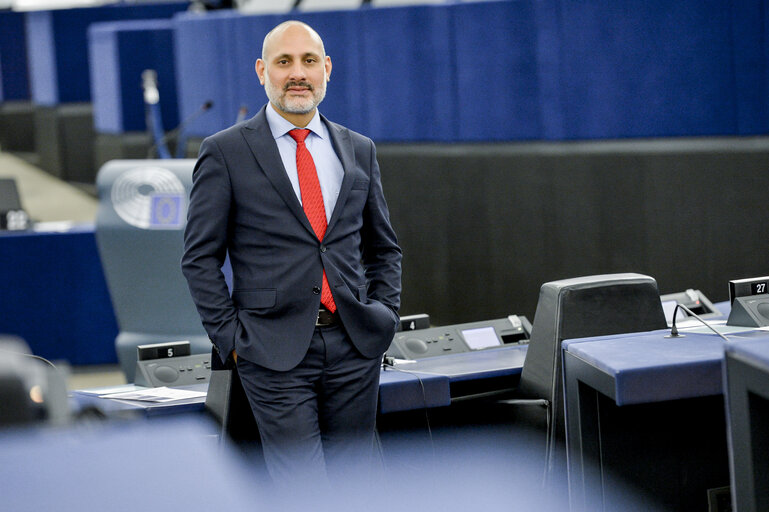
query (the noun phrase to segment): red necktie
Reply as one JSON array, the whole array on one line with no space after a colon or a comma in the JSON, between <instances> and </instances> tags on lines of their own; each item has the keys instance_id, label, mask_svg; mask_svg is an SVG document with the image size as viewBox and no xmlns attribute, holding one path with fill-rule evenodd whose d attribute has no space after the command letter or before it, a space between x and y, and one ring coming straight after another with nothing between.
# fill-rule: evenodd
<instances>
[{"instance_id":1,"label":"red necktie","mask_svg":"<svg viewBox=\"0 0 769 512\"><path fill-rule=\"evenodd\" d=\"M322 240L326 231L327 223L322 194L314 162L311 155L304 142L311 130L305 129L293 129L288 133L297 143L296 158L298 177L303 208L308 219L318 239ZM328 311L335 313L336 307L324 269L322 278L321 297L321 303Z\"/></svg>"}]
</instances>

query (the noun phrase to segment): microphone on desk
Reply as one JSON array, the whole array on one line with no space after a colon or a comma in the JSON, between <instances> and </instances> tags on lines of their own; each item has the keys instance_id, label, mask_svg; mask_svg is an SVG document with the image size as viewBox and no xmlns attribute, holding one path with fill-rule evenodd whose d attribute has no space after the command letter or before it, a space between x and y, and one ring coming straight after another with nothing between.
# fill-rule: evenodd
<instances>
[{"instance_id":1,"label":"microphone on desk","mask_svg":"<svg viewBox=\"0 0 769 512\"><path fill-rule=\"evenodd\" d=\"M157 148L178 137L184 128L206 112L211 109L213 105L213 101L207 100L194 112L188 116L173 129L164 135L149 148L147 157L151 158Z\"/></svg>"},{"instance_id":2,"label":"microphone on desk","mask_svg":"<svg viewBox=\"0 0 769 512\"><path fill-rule=\"evenodd\" d=\"M674 310L673 315L671 330L670 334L664 337L669 338L676 338L685 337L685 335L679 333L676 324L678 309L683 309L687 313L723 339L728 342L729 340L701 318L687 307L681 304L677 304Z\"/></svg>"}]
</instances>

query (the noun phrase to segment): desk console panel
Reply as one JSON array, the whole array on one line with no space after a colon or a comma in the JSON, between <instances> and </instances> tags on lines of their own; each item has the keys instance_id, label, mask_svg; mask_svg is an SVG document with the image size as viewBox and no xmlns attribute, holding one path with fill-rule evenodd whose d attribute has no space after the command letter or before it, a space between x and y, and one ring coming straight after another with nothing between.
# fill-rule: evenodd
<instances>
[{"instance_id":1,"label":"desk console panel","mask_svg":"<svg viewBox=\"0 0 769 512\"><path fill-rule=\"evenodd\" d=\"M527 343L530 337L531 329L531 324L525 316L511 315L505 318L415 330L396 333L387 355L402 359L415 359L438 356L449 354L491 349L505 345Z\"/></svg>"},{"instance_id":2,"label":"desk console panel","mask_svg":"<svg viewBox=\"0 0 769 512\"><path fill-rule=\"evenodd\" d=\"M180 356L162 359L156 359L137 361L135 376L135 385L150 387L160 387L164 386L173 387L183 386L208 382L211 374L211 354L193 354L195 355Z\"/></svg>"}]
</instances>

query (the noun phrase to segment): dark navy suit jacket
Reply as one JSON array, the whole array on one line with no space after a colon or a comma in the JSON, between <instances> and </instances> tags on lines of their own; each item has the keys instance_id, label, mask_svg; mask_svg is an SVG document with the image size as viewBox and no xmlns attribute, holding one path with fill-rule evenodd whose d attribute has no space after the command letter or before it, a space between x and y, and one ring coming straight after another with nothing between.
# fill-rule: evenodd
<instances>
[{"instance_id":1,"label":"dark navy suit jacket","mask_svg":"<svg viewBox=\"0 0 769 512\"><path fill-rule=\"evenodd\" d=\"M390 222L372 140L323 118L344 171L342 186L323 241L318 240L289 181L263 109L254 118L204 139L195 168L184 240L182 269L205 328L224 362L233 349L246 360L277 371L290 370L304 358L311 340L319 307L323 268L326 272L341 320L354 345L367 358L381 357L391 343L398 321L401 284L401 251ZM232 295L228 290L221 268L228 253L233 273Z\"/></svg>"}]
</instances>

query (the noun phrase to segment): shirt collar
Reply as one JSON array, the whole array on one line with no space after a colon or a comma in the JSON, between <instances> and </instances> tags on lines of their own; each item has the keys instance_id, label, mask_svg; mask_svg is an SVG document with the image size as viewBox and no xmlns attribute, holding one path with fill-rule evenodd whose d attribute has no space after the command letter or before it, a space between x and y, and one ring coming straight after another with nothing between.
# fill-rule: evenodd
<instances>
[{"instance_id":1,"label":"shirt collar","mask_svg":"<svg viewBox=\"0 0 769 512\"><path fill-rule=\"evenodd\" d=\"M270 102L265 111L269 127L274 138L277 139L285 135L292 129L298 128L279 114ZM312 133L320 137L323 137L324 132L322 123L319 112L316 108L315 114L311 120L305 128L311 130Z\"/></svg>"}]
</instances>

